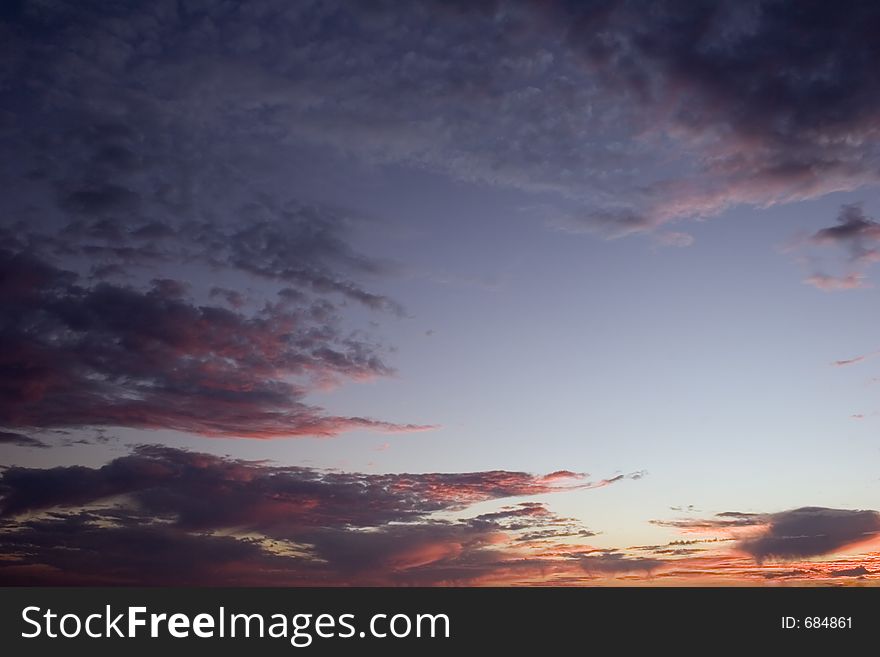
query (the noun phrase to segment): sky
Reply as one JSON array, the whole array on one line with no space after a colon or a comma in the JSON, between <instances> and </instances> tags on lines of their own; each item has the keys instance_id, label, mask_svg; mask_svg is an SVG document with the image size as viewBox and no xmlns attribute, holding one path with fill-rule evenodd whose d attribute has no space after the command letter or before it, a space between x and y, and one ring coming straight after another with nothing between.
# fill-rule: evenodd
<instances>
[{"instance_id":1,"label":"sky","mask_svg":"<svg viewBox=\"0 0 880 657\"><path fill-rule=\"evenodd\" d=\"M876 335L880 248L880 7L871 2L770 1L420 2L194 1L152 2L34 0L3 3L0 27L0 584L33 585L807 586L880 584L880 344Z\"/></svg>"}]
</instances>

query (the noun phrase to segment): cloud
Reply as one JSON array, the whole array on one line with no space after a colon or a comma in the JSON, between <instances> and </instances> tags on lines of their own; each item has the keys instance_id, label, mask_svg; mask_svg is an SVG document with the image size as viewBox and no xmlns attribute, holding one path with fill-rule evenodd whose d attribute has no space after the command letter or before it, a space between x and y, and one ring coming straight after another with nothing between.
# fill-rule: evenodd
<instances>
[{"instance_id":1,"label":"cloud","mask_svg":"<svg viewBox=\"0 0 880 657\"><path fill-rule=\"evenodd\" d=\"M726 512L703 521L664 523L685 531L706 530L724 535L627 548L593 548L588 542L598 534L577 520L558 515L547 503L516 498L595 487L584 475L567 478L510 471L374 474L332 471L240 460L158 446L143 446L100 467L6 468L0 475L0 579L5 584L107 584L270 585L476 585L612 583L621 580L690 583L759 583L781 578L802 583L875 577L880 554L864 550L856 557L831 557L836 552L875 538L880 526L877 512L808 507L774 514ZM502 503L476 514L473 504Z\"/></svg>"},{"instance_id":2,"label":"cloud","mask_svg":"<svg viewBox=\"0 0 880 657\"><path fill-rule=\"evenodd\" d=\"M733 512L723 512L718 514L713 518L704 519L698 518L690 518L667 520L655 520L649 521L654 525L679 529L687 531L706 531L756 526L766 523L766 515L760 514Z\"/></svg>"},{"instance_id":3,"label":"cloud","mask_svg":"<svg viewBox=\"0 0 880 657\"><path fill-rule=\"evenodd\" d=\"M0 580L5 582L108 583L180 582L224 584L257 583L412 583L467 582L510 568L525 560L540 568L546 563L580 569L576 557L552 554L553 542L594 535L572 519L560 517L540 502L521 502L472 517L450 518L475 503L590 487L581 477L565 480L509 471L376 475L327 471L243 461L155 446L144 446L99 468L76 466L42 469L11 467L0 474L0 554ZM175 549L182 552L179 558L167 558Z\"/></svg>"},{"instance_id":4,"label":"cloud","mask_svg":"<svg viewBox=\"0 0 880 657\"><path fill-rule=\"evenodd\" d=\"M55 267L28 254L4 251L0 253L0 302L7 311L0 325L0 373L0 424L10 428L110 426L171 429L210 436L266 438L309 435L332 436L342 431L359 428L393 432L424 430L425 426L392 423L363 417L332 416L302 401L311 386L342 380L361 380L391 373L372 345L342 332L331 305L313 304L292 309L270 302L251 316L217 306L199 305L185 297L185 287L168 279L154 280L147 289L104 282L84 287L76 273Z\"/></svg>"},{"instance_id":5,"label":"cloud","mask_svg":"<svg viewBox=\"0 0 880 657\"><path fill-rule=\"evenodd\" d=\"M0 430L0 444L7 444L26 447L48 448L47 444L33 437L18 433Z\"/></svg>"},{"instance_id":6,"label":"cloud","mask_svg":"<svg viewBox=\"0 0 880 657\"><path fill-rule=\"evenodd\" d=\"M831 571L830 576L835 577L860 577L872 573L863 566L858 566L853 568L843 569Z\"/></svg>"},{"instance_id":7,"label":"cloud","mask_svg":"<svg viewBox=\"0 0 880 657\"><path fill-rule=\"evenodd\" d=\"M880 532L880 513L872 510L849 510L814 507L802 508L770 515L766 529L756 536L742 541L738 546L759 561L767 559L794 559L829 554L852 545L872 539Z\"/></svg>"},{"instance_id":8,"label":"cloud","mask_svg":"<svg viewBox=\"0 0 880 657\"><path fill-rule=\"evenodd\" d=\"M284 3L266 5L268 15L247 9L234 18L219 10L157 5L146 8L120 5L110 11L88 4L61 2L41 7L25 2L1 24L0 98L8 109L0 117L0 148L15 155L0 172L5 192L0 213L0 301L4 310L0 326L0 426L25 433L31 428L109 426L175 430L203 435L236 437L331 436L347 430L418 431L430 426L329 413L305 401L310 392L394 373L384 360L389 347L352 324L361 307L400 318L407 314L398 302L368 287L368 282L395 273L395 264L367 256L353 246L357 231L372 220L343 207L301 198L309 195L313 152L271 107L301 99L293 80L271 90L284 75L250 47L244 33L266 34L258 42L285 51L291 42L274 28L323 20L299 16ZM210 77L218 84L213 90L202 86ZM220 39L213 29L232 30Z\"/></svg>"},{"instance_id":9,"label":"cloud","mask_svg":"<svg viewBox=\"0 0 880 657\"><path fill-rule=\"evenodd\" d=\"M855 364L860 363L871 357L876 354L872 353L873 354L862 355L858 356L848 359L837 360L832 363L835 367L843 367Z\"/></svg>"},{"instance_id":10,"label":"cloud","mask_svg":"<svg viewBox=\"0 0 880 657\"><path fill-rule=\"evenodd\" d=\"M91 215L115 212L127 212L135 209L140 202L140 196L136 192L114 184L103 184L96 187L80 188L65 194L58 200L61 207L75 214Z\"/></svg>"},{"instance_id":11,"label":"cloud","mask_svg":"<svg viewBox=\"0 0 880 657\"><path fill-rule=\"evenodd\" d=\"M388 297L370 292L349 278L346 273L375 275L390 271L388 267L354 251L345 241L346 217L321 206L304 206L291 199L281 209L267 202L261 205L253 203L240 209L243 215L233 226L220 222L164 221L131 219L109 221L105 218L63 219L61 230L46 234L18 225L1 233L11 244L20 243L17 250L49 258L79 255L93 263L91 273L94 278L117 278L142 268L178 262L200 263L213 269L226 268L288 286L279 291L288 303L308 302L308 294L337 295L375 310L404 315L403 307ZM222 299L235 308L243 307L247 297L242 291L215 286L210 291L212 297Z\"/></svg>"},{"instance_id":12,"label":"cloud","mask_svg":"<svg viewBox=\"0 0 880 657\"><path fill-rule=\"evenodd\" d=\"M210 586L223 582L233 585L244 585L254 582L270 585L284 563L284 559L274 556L257 543L228 536L183 533L160 525L139 522L136 518L120 519L114 526L108 526L109 518L90 514L72 514L67 516L28 521L11 531L7 528L0 532L4 556L0 558L0 580L9 585L114 585L138 583L155 586L193 585Z\"/></svg>"},{"instance_id":13,"label":"cloud","mask_svg":"<svg viewBox=\"0 0 880 657\"><path fill-rule=\"evenodd\" d=\"M755 521L761 517L761 514L749 512L741 512L730 511L726 512L721 512L715 515L719 518L730 519L737 521L747 523Z\"/></svg>"},{"instance_id":14,"label":"cloud","mask_svg":"<svg viewBox=\"0 0 880 657\"><path fill-rule=\"evenodd\" d=\"M693 174L676 176L653 187L652 212L656 223L688 215L710 215L738 202L762 206L803 199L877 182L876 136L880 86L869 63L877 53L876 43L866 37L865 26L880 24L880 11L870 3L857 3L844 12L826 3L768 2L728 2L691 4L684 11L678 2L660 2L647 11L636 3L564 4L556 17L569 23L569 43L582 54L583 60L610 90L616 90L642 109L646 120L653 120L661 131L704 157Z\"/></svg>"},{"instance_id":15,"label":"cloud","mask_svg":"<svg viewBox=\"0 0 880 657\"><path fill-rule=\"evenodd\" d=\"M262 120L241 121L237 113L261 105L258 93L247 93L246 75L237 78L227 102L191 89L205 71L190 70L185 57L166 56L178 27L194 36L188 10L155 6L146 11L120 6L109 13L95 7L61 2L39 10L26 3L2 29L6 65L0 71L0 98L19 100L0 126L0 147L16 155L0 173L5 188L0 233L4 246L0 258L0 375L0 426L27 432L30 428L108 426L174 430L210 436L246 437L331 436L347 430L420 431L428 425L331 414L304 401L311 391L394 373L384 361L385 347L362 331L347 328L351 304L402 317L406 312L395 300L366 288L363 280L393 273L393 266L360 253L350 244L355 225L366 220L345 209L303 201L288 189L293 170L277 171L290 154ZM45 49L34 34L51 31L59 40ZM191 61L202 61L228 40L222 38ZM118 19L130 26L120 33Z\"/></svg>"},{"instance_id":16,"label":"cloud","mask_svg":"<svg viewBox=\"0 0 880 657\"><path fill-rule=\"evenodd\" d=\"M736 540L737 549L755 559L759 565L775 560L792 561L833 554L850 547L871 541L880 533L880 513L873 510L853 510L816 507L804 507L776 513L759 513L725 512L703 519L652 520L652 524L673 528L689 533L721 534L724 540ZM819 575L825 577L827 569L823 566Z\"/></svg>"},{"instance_id":17,"label":"cloud","mask_svg":"<svg viewBox=\"0 0 880 657\"><path fill-rule=\"evenodd\" d=\"M299 467L278 467L156 446L144 446L99 468L75 466L45 469L10 467L0 477L3 498L1 518L50 508L91 504L122 495L135 496L141 509L160 515L173 511L179 524L190 527L229 528L250 519L259 525L268 518L301 512L291 517L298 523L370 526L416 517L444 509L460 509L476 503L501 498L532 495L594 487L580 475L565 481L513 471L373 475L326 472ZM514 515L541 515L544 507L527 505ZM227 496L228 503L217 504Z\"/></svg>"},{"instance_id":18,"label":"cloud","mask_svg":"<svg viewBox=\"0 0 880 657\"><path fill-rule=\"evenodd\" d=\"M809 579L811 575L815 574L816 571L811 569L790 569L792 570L778 571L771 571L763 573L763 577L768 580L777 579Z\"/></svg>"},{"instance_id":19,"label":"cloud","mask_svg":"<svg viewBox=\"0 0 880 657\"><path fill-rule=\"evenodd\" d=\"M871 244L880 243L880 223L866 216L861 205L842 205L838 216L836 225L821 229L814 234L810 239L813 244L822 245L841 245L848 248L852 262L867 261L873 261L880 257L880 251Z\"/></svg>"}]
</instances>

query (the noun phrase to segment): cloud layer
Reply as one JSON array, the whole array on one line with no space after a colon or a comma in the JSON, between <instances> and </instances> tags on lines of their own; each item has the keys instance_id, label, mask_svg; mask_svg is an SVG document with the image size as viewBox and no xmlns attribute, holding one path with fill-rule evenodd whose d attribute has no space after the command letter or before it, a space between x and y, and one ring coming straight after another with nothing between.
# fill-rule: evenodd
<instances>
[{"instance_id":1,"label":"cloud layer","mask_svg":"<svg viewBox=\"0 0 880 657\"><path fill-rule=\"evenodd\" d=\"M69 213L113 212L132 207L147 215L158 204L177 213L194 213L201 191L224 193L229 182L239 183L261 147L279 154L278 144L310 145L353 155L367 162L425 168L461 179L556 194L550 219L559 224L618 234L642 231L679 219L710 216L740 202L762 207L877 183L880 86L873 63L880 54L872 35L880 23L876 3L852 2L845 11L825 2L581 2L396 3L292 5L268 0L259 3L206 5L160 2L140 7L94 3L26 3L4 27L5 67L0 73L11 117L5 140L33 157L23 165L30 187L48 183L57 202ZM63 163L49 154L62 142L72 151ZM691 237L681 233L672 243L689 244Z\"/></svg>"},{"instance_id":2,"label":"cloud layer","mask_svg":"<svg viewBox=\"0 0 880 657\"><path fill-rule=\"evenodd\" d=\"M821 229L799 242L795 247L798 254L808 253L807 260L814 271L805 282L825 291L849 290L870 287L866 279L866 271L880 259L880 223L867 215L860 204L841 205L835 224ZM826 261L829 250L840 274L827 274L820 265ZM811 256L810 251L817 254Z\"/></svg>"},{"instance_id":3,"label":"cloud layer","mask_svg":"<svg viewBox=\"0 0 880 657\"><path fill-rule=\"evenodd\" d=\"M713 517L655 522L689 535L663 544L597 548L602 532L553 511L545 502L527 498L601 487L642 476L637 473L611 479L589 480L586 475L562 471L543 476L513 471L377 474L332 471L239 460L154 445L141 447L100 467L6 468L0 478L0 578L3 584L376 585L566 585L638 583L659 585L791 582L841 585L874 581L880 574L880 552L871 549L880 531L880 515L874 511L807 507L775 513L724 512Z\"/></svg>"},{"instance_id":4,"label":"cloud layer","mask_svg":"<svg viewBox=\"0 0 880 657\"><path fill-rule=\"evenodd\" d=\"M76 466L47 469L7 468L0 479L0 580L5 582L70 583L312 584L472 583L513 570L532 574L545 566L618 572L651 564L605 556L581 562L579 553L554 555L545 547L595 535L574 520L558 516L538 501L514 502L496 511L468 516L463 512L476 503L609 485L607 481L590 482L582 475L561 472L545 476L506 471L375 475L322 471L300 467L279 467L147 445L98 469Z\"/></svg>"},{"instance_id":5,"label":"cloud layer","mask_svg":"<svg viewBox=\"0 0 880 657\"><path fill-rule=\"evenodd\" d=\"M760 562L767 560L795 560L832 554L849 547L876 540L880 532L880 513L873 510L834 509L818 507L803 507L796 509L770 514L731 512L720 513L711 518L705 518L653 521L658 525L675 528L690 533L710 533L723 532L737 539L737 548Z\"/></svg>"}]
</instances>

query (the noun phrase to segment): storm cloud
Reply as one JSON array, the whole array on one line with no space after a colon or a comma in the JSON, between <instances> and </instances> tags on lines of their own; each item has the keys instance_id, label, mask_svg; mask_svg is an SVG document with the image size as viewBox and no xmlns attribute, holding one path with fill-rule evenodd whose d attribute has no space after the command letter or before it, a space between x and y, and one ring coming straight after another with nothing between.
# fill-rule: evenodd
<instances>
[{"instance_id":1,"label":"storm cloud","mask_svg":"<svg viewBox=\"0 0 880 657\"><path fill-rule=\"evenodd\" d=\"M494 2L464 5L438 2L297 5L281 2L201 4L24 3L4 22L5 65L0 74L13 118L3 137L33 156L17 170L29 187L46 186L67 214L154 214L157 208L190 217L204 211L206 194L228 199L230 187L246 186L244 168L261 151L282 154L284 145L327 148L373 163L426 168L459 179L559 195L545 218L556 224L614 235L645 231L682 218L712 216L737 203L765 207L878 182L877 123L880 89L875 67L880 10L871 2L849 2L846 11L825 2L681 2ZM49 155L62 142L70 152L63 162ZM673 233L672 243L687 245L691 236ZM36 31L52 38L31 39Z\"/></svg>"}]
</instances>

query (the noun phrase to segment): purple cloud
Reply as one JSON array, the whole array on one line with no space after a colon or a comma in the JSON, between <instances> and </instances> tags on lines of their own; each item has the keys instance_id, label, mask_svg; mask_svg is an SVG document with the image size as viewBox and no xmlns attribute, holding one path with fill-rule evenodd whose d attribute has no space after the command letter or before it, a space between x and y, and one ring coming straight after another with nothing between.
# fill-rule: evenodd
<instances>
[{"instance_id":1,"label":"purple cloud","mask_svg":"<svg viewBox=\"0 0 880 657\"><path fill-rule=\"evenodd\" d=\"M582 476L546 477L512 471L375 475L321 471L308 468L274 466L146 445L97 469L77 466L42 469L11 467L0 474L0 554L0 580L5 582L108 583L179 582L225 584L252 583L436 583L449 580L471 581L521 562L528 549L573 537L585 538L594 535L573 520L556 515L541 503L524 502L469 518L437 517L438 512L459 512L478 502L592 487ZM175 549L182 552L179 559L167 558ZM543 568L540 553L531 565Z\"/></svg>"},{"instance_id":2,"label":"purple cloud","mask_svg":"<svg viewBox=\"0 0 880 657\"><path fill-rule=\"evenodd\" d=\"M361 428L385 431L417 431L428 427L393 423L361 417L332 416L301 401L311 386L342 380L359 380L391 373L372 345L342 333L332 306L319 303L289 309L286 304L267 304L252 315L216 306L199 305L185 297L186 289L171 279L154 280L148 289L103 282L84 287L75 272L57 268L25 253L0 252L0 301L6 311L0 323L0 427L27 428L110 426L171 429L204 435L264 438L310 435L331 436L345 430Z\"/></svg>"}]
</instances>

